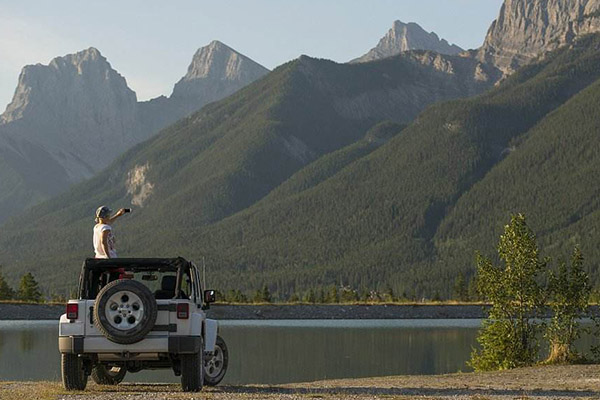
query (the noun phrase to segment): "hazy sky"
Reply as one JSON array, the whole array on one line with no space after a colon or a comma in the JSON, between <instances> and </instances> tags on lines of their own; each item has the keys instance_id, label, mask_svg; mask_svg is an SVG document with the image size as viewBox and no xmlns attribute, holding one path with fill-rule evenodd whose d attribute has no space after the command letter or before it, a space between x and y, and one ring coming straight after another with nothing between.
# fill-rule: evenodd
<instances>
[{"instance_id":1,"label":"hazy sky","mask_svg":"<svg viewBox=\"0 0 600 400\"><path fill-rule=\"evenodd\" d=\"M481 45L488 27L498 14L502 0L216 0L209 1L199 0L104 0L100 1L62 0L58 1L38 0L22 1L0 0L0 114L11 99L22 67L28 64L47 63L54 57L76 52L91 46L98 48L116 70L122 74L141 100L171 93L173 85L184 75L195 51L215 39L219 40L263 65L271 69L302 54L344 62L363 54L376 45L396 19L406 22L417 22L428 31L434 31L441 37L464 48L474 48Z\"/></svg>"}]
</instances>

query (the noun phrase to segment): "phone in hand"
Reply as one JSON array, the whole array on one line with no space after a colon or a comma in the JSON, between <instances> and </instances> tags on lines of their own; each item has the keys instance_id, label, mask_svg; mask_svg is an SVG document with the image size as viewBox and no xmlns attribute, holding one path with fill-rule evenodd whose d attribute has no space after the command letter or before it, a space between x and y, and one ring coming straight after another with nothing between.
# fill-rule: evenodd
<instances>
[{"instance_id":1,"label":"phone in hand","mask_svg":"<svg viewBox=\"0 0 600 400\"><path fill-rule=\"evenodd\" d=\"M131 208L125 208L124 211L126 213L130 213L132 211Z\"/></svg>"}]
</instances>

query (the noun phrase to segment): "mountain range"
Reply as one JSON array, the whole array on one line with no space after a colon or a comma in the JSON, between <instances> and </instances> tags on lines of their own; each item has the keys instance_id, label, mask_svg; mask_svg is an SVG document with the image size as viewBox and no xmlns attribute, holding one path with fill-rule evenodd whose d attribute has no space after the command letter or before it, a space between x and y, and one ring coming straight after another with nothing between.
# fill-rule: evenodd
<instances>
[{"instance_id":1,"label":"mountain range","mask_svg":"<svg viewBox=\"0 0 600 400\"><path fill-rule=\"evenodd\" d=\"M166 126L209 103L223 98L268 73L268 70L218 41L214 41L196 53L186 75L176 84L170 98L162 97L146 102L138 102L135 94L127 85L126 81L94 47L75 54L55 58L48 66L39 64L23 68L13 99L0 118L0 181L3 190L0 196L0 222L30 206L66 190L70 185L91 177L106 167L118 156L136 144L149 138Z\"/></svg>"},{"instance_id":2,"label":"mountain range","mask_svg":"<svg viewBox=\"0 0 600 400\"><path fill-rule=\"evenodd\" d=\"M595 34L594 0L506 0L481 49L449 55L427 50L410 50L376 60L343 64L303 56L280 67L224 99L203 107L118 157L109 168L4 224L0 238L0 263L13 283L23 270L31 271L53 290L66 290L75 283L80 261L90 254L89 239L94 208L101 204L136 205L133 213L117 225L120 255L150 256L183 255L196 259L204 257L212 270L211 281L217 288L251 290L266 284L279 299L322 285L341 284L371 290L388 286L415 299L437 293L448 298L456 276L472 277L474 250L492 254L496 239L513 212L526 212L548 254L567 257L574 244L581 245L594 280L598 278L594 232L598 230L597 161L600 85L600 37Z\"/></svg>"}]
</instances>

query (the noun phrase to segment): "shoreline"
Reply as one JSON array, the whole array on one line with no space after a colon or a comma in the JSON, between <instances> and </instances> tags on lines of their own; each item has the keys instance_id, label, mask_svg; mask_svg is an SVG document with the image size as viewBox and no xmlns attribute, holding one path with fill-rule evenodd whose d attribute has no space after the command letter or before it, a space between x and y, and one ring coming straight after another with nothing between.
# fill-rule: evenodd
<instances>
[{"instance_id":1,"label":"shoreline","mask_svg":"<svg viewBox=\"0 0 600 400\"><path fill-rule=\"evenodd\" d=\"M207 312L209 318L225 320L326 320L359 319L365 320L374 319L482 319L486 317L484 309L488 306L478 304L472 305L395 305L307 305L276 305L272 304L258 305L218 305L212 305ZM0 320L49 320L58 319L65 311L65 305L14 303L0 303Z\"/></svg>"},{"instance_id":2,"label":"shoreline","mask_svg":"<svg viewBox=\"0 0 600 400\"><path fill-rule=\"evenodd\" d=\"M86 400L119 400L125 398L133 398L137 400L207 398L215 400L295 399L303 400L319 398L327 400L332 399L422 399L467 400L482 399L507 400L532 398L539 399L587 399L600 397L600 365L570 365L566 366L540 366L493 372L469 373L459 373L443 375L413 375L382 377L340 379L276 385L221 385L214 387L207 387L199 394L183 393L178 384L160 384L126 383L116 386L99 386L90 381L84 392L66 392L60 382L12 382L0 381L0 399L13 400L35 398L41 400L71 399Z\"/></svg>"}]
</instances>

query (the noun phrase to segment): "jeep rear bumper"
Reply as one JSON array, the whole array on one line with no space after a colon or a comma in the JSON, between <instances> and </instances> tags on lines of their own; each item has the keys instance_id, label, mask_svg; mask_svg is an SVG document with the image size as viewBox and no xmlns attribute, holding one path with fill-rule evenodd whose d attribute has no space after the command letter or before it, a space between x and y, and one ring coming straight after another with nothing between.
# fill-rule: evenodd
<instances>
[{"instance_id":1,"label":"jeep rear bumper","mask_svg":"<svg viewBox=\"0 0 600 400\"><path fill-rule=\"evenodd\" d=\"M59 352L64 353L87 354L116 353L160 353L183 354L191 354L198 353L201 348L202 341L200 336L154 336L146 337L141 341L133 344L123 345L112 342L104 337L63 336L59 336Z\"/></svg>"}]
</instances>

